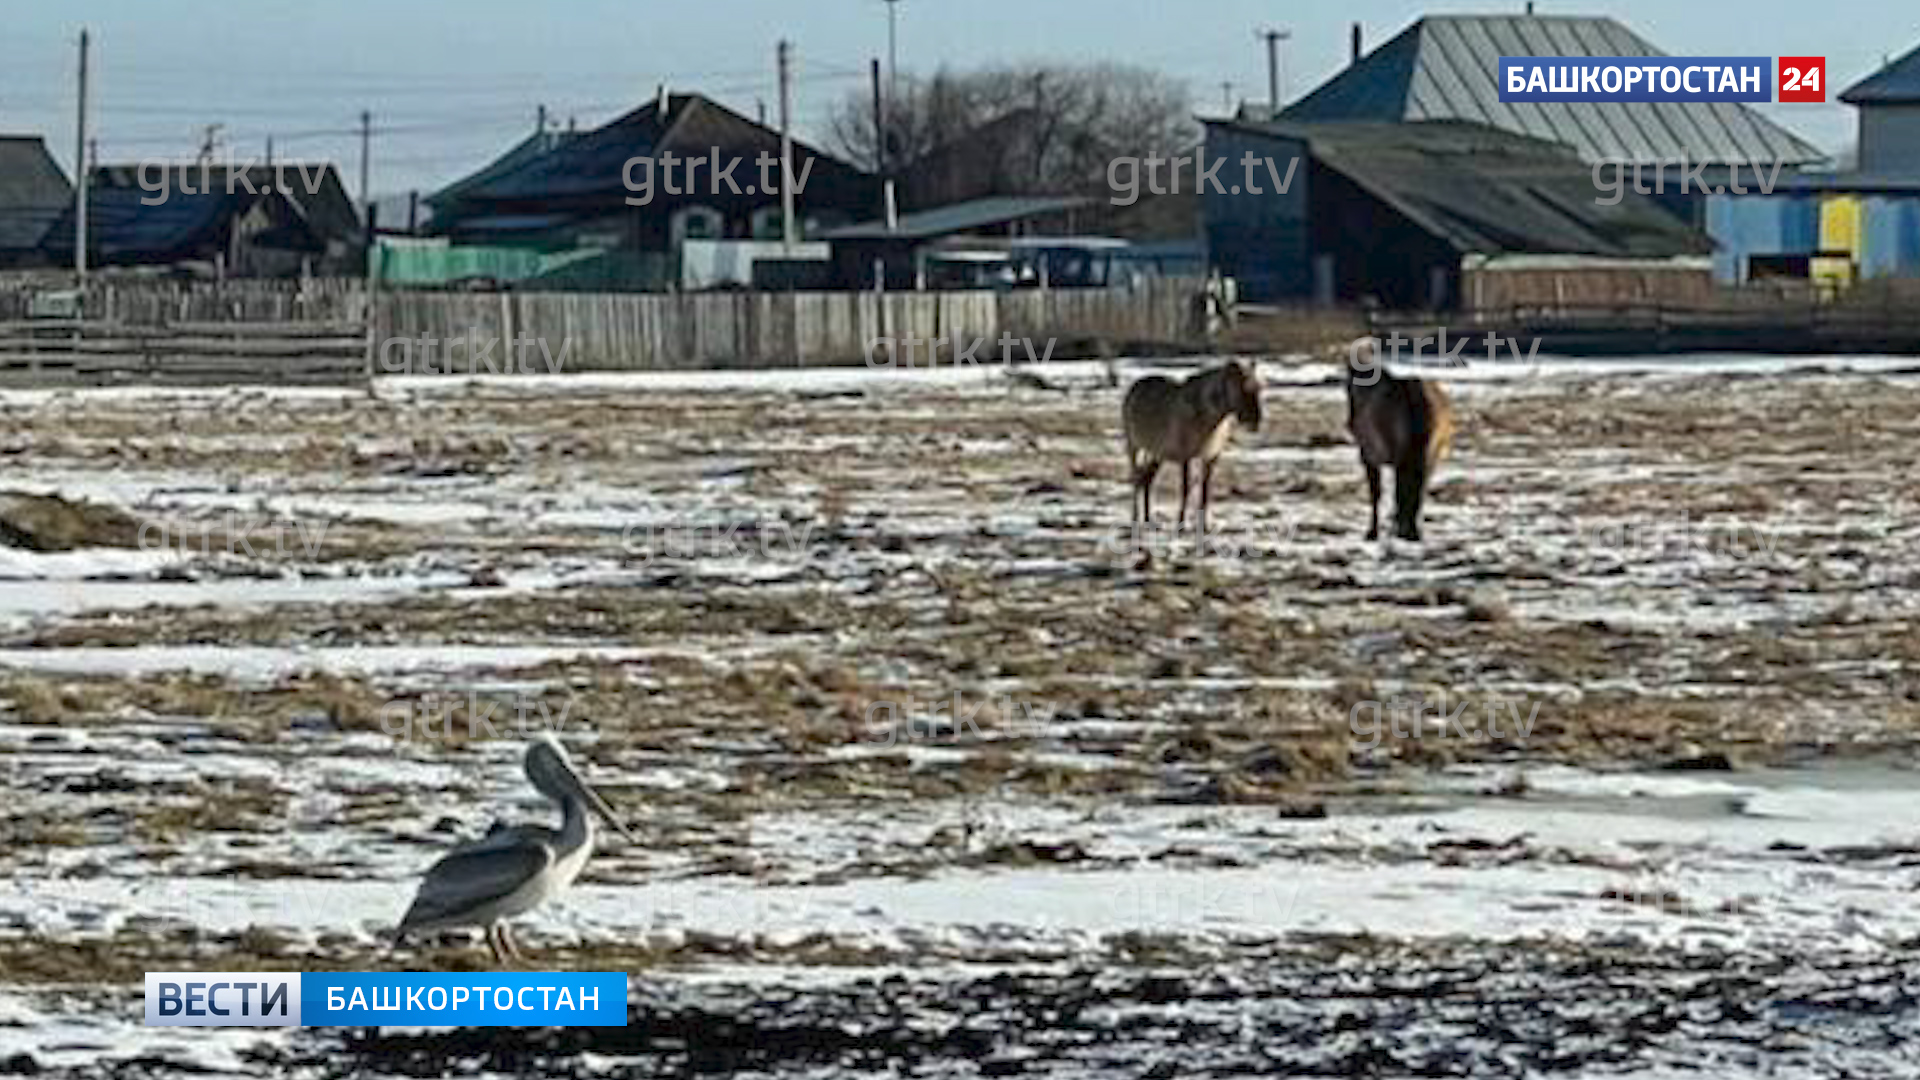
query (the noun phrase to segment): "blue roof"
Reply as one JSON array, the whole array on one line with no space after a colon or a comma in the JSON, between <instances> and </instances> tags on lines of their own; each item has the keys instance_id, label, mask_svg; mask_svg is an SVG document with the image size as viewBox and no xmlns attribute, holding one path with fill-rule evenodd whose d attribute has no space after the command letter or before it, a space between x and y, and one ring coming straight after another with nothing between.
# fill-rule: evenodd
<instances>
[{"instance_id":1,"label":"blue roof","mask_svg":"<svg viewBox=\"0 0 1920 1080\"><path fill-rule=\"evenodd\" d=\"M558 214L505 214L482 216L464 219L458 225L463 232L483 231L506 232L537 232L558 228L573 220L572 215Z\"/></svg>"},{"instance_id":2,"label":"blue roof","mask_svg":"<svg viewBox=\"0 0 1920 1080\"><path fill-rule=\"evenodd\" d=\"M1920 102L1920 47L1916 47L1852 86L1839 95L1839 100L1849 104L1884 104Z\"/></svg>"},{"instance_id":3,"label":"blue roof","mask_svg":"<svg viewBox=\"0 0 1920 1080\"><path fill-rule=\"evenodd\" d=\"M1063 211L1087 204L1090 199L1068 196L998 196L978 199L899 216L895 228L889 229L884 221L871 221L827 231L822 238L828 240L921 240Z\"/></svg>"},{"instance_id":4,"label":"blue roof","mask_svg":"<svg viewBox=\"0 0 1920 1080\"><path fill-rule=\"evenodd\" d=\"M624 189L624 167L629 158L650 156L666 129L655 103L651 102L591 131L577 134L560 145L538 154L522 154L513 167L504 170L484 169L478 183L454 185L459 189L449 201L510 202L596 194ZM677 118L692 102L687 95L673 95L669 100L669 116Z\"/></svg>"},{"instance_id":5,"label":"blue roof","mask_svg":"<svg viewBox=\"0 0 1920 1080\"><path fill-rule=\"evenodd\" d=\"M649 158L667 153L743 160L743 166L729 178L743 187L756 184L758 153L778 154L780 135L700 94L669 95L664 116L656 99L596 129L572 136L547 152L529 156L515 166L458 191L452 201L472 207L484 204L546 202L557 199L627 197L626 164L633 158ZM801 171L810 157L820 166L807 172L806 184L831 190L839 182L861 178L850 166L794 140L795 170ZM702 174L695 186L709 192L719 183L709 174Z\"/></svg>"},{"instance_id":6,"label":"blue roof","mask_svg":"<svg viewBox=\"0 0 1920 1080\"><path fill-rule=\"evenodd\" d=\"M262 193L254 196L243 189L232 195L217 185L212 189L186 193L176 188L167 191L165 201L153 205L141 201L154 195L138 188L94 187L88 193L88 248L103 260L160 261L183 257L218 234L227 221L263 199L286 197ZM47 252L70 258L74 239L73 210L69 207L47 233L41 248Z\"/></svg>"},{"instance_id":7,"label":"blue roof","mask_svg":"<svg viewBox=\"0 0 1920 1080\"><path fill-rule=\"evenodd\" d=\"M1281 119L1295 122L1464 120L1570 146L1586 161L1651 162L1676 159L1684 152L1691 161L1805 164L1824 160L1826 155L1746 106L1733 103L1510 103L1500 101L1497 77L1500 56L1660 56L1664 54L1611 18L1566 15L1426 16L1283 111Z\"/></svg>"},{"instance_id":8,"label":"blue roof","mask_svg":"<svg viewBox=\"0 0 1920 1080\"><path fill-rule=\"evenodd\" d=\"M469 192L483 187L518 170L530 162L552 151L577 135L560 132L535 132L483 167L427 196L421 201L432 208L451 203Z\"/></svg>"}]
</instances>

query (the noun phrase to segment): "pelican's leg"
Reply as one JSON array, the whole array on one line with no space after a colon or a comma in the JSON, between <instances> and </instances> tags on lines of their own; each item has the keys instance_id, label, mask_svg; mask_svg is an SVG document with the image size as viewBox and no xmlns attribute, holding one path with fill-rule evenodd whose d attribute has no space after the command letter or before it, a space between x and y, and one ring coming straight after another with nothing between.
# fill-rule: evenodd
<instances>
[{"instance_id":1,"label":"pelican's leg","mask_svg":"<svg viewBox=\"0 0 1920 1080\"><path fill-rule=\"evenodd\" d=\"M501 923L501 939L511 957L517 962L523 965L526 963L526 958L519 948L513 935L509 924Z\"/></svg>"},{"instance_id":2,"label":"pelican's leg","mask_svg":"<svg viewBox=\"0 0 1920 1080\"><path fill-rule=\"evenodd\" d=\"M486 940L493 954L496 966L507 966L507 961L501 942L502 924L496 922L488 925L485 931Z\"/></svg>"}]
</instances>

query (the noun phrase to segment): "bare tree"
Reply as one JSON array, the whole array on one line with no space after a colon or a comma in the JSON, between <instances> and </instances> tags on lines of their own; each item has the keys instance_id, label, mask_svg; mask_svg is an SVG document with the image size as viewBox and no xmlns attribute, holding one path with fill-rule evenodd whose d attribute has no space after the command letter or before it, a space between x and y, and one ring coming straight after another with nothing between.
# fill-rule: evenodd
<instances>
[{"instance_id":1,"label":"bare tree","mask_svg":"<svg viewBox=\"0 0 1920 1080\"><path fill-rule=\"evenodd\" d=\"M1158 73L1120 64L1072 65L1028 64L955 72L943 68L928 78L902 77L897 98L891 103L885 139L888 172L915 178L924 195L930 187L951 198L977 194L1081 193L1104 189L1111 161L1119 157L1167 154L1188 148L1199 138L1185 86ZM876 165L877 128L870 97L854 94L835 111L829 135L837 150L853 160Z\"/></svg>"}]
</instances>

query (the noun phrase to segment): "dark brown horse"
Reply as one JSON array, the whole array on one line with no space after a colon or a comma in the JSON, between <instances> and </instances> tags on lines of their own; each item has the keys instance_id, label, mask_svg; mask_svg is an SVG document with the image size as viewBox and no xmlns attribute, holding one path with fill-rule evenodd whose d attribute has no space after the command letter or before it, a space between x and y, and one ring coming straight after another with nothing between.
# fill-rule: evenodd
<instances>
[{"instance_id":1,"label":"dark brown horse","mask_svg":"<svg viewBox=\"0 0 1920 1080\"><path fill-rule=\"evenodd\" d=\"M1261 387L1252 365L1231 361L1221 366L1178 381L1159 376L1146 376L1132 383L1123 401L1123 423L1134 498L1135 522L1151 522L1151 488L1163 462L1175 462L1181 470L1181 500L1176 527L1183 524L1191 486L1189 463L1197 459L1200 464L1200 499L1197 511L1197 529L1204 535L1214 467L1238 423L1256 431L1262 419Z\"/></svg>"},{"instance_id":2,"label":"dark brown horse","mask_svg":"<svg viewBox=\"0 0 1920 1080\"><path fill-rule=\"evenodd\" d=\"M1430 478L1449 452L1454 429L1451 400L1439 383L1420 379L1395 377L1379 362L1367 364L1356 361L1346 367L1346 386L1349 403L1349 423L1369 485L1372 514L1367 540L1379 538L1382 467L1394 468L1396 536L1418 542L1421 504Z\"/></svg>"}]
</instances>

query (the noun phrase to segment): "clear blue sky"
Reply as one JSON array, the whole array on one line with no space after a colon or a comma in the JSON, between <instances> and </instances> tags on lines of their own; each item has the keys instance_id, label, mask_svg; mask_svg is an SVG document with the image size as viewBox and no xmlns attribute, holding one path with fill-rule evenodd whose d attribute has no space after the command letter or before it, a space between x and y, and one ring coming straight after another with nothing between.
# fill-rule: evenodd
<instances>
[{"instance_id":1,"label":"clear blue sky","mask_svg":"<svg viewBox=\"0 0 1920 1080\"><path fill-rule=\"evenodd\" d=\"M357 175L358 138L345 134L365 107L386 130L375 141L373 189L380 195L438 186L477 166L532 128L537 104L594 125L650 97L658 83L705 91L752 116L759 98L775 110L774 45L783 35L795 41L798 58L797 122L802 135L816 135L831 103L864 85L867 60L886 51L884 0L710 0L692 4L642 0L331 0L322 4L276 0L10 0L0 41L0 132L45 133L64 165L72 163L74 40L82 24L93 32L97 134L105 162L192 156L206 123L224 123L221 139L242 156L260 153L267 135L276 135L276 157L329 158L340 162L351 185ZM1254 28L1271 24L1293 32L1283 51L1289 95L1298 96L1346 63L1349 22L1362 21L1370 49L1424 13L1520 12L1524 4L1434 6L1379 0L1304 5L1244 0L900 0L900 52L902 71L1027 59L1118 60L1156 68L1188 83L1200 112L1219 111L1224 80L1250 99L1266 96L1264 52ZM1612 15L1668 53L1687 55L1826 55L1831 83L1843 87L1920 42L1920 4L1892 0L1707 2L1609 0L1593 4L1538 2L1540 13ZM1830 151L1852 139L1851 109L1831 104L1762 106L1789 128Z\"/></svg>"}]
</instances>

